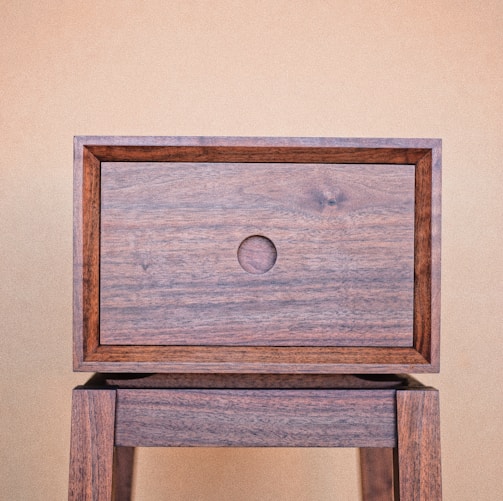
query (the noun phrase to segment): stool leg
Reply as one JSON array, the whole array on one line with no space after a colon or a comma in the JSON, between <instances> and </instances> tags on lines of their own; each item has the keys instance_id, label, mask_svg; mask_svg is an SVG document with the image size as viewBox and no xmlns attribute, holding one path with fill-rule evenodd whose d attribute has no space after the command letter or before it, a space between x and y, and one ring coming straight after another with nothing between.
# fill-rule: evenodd
<instances>
[{"instance_id":1,"label":"stool leg","mask_svg":"<svg viewBox=\"0 0 503 501\"><path fill-rule=\"evenodd\" d=\"M99 389L77 388L73 392L70 463L69 501L110 501L112 497L112 484L116 391L112 389Z\"/></svg>"},{"instance_id":2,"label":"stool leg","mask_svg":"<svg viewBox=\"0 0 503 501\"><path fill-rule=\"evenodd\" d=\"M398 444L396 455L398 484L396 488L395 501L441 501L441 482L439 398L438 391L430 389L397 390L397 420Z\"/></svg>"},{"instance_id":3,"label":"stool leg","mask_svg":"<svg viewBox=\"0 0 503 501\"><path fill-rule=\"evenodd\" d=\"M115 447L113 473L113 501L130 501L132 498L132 487L133 477L134 459L135 447Z\"/></svg>"},{"instance_id":4,"label":"stool leg","mask_svg":"<svg viewBox=\"0 0 503 501\"><path fill-rule=\"evenodd\" d=\"M389 501L393 500L393 448L360 448L360 463L361 475L362 497L363 501Z\"/></svg>"}]
</instances>

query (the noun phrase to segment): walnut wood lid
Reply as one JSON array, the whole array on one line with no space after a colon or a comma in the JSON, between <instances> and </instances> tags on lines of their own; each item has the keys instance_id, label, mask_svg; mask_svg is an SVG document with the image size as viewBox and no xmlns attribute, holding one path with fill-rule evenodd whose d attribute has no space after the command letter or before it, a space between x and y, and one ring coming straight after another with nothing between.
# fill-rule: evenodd
<instances>
[{"instance_id":1,"label":"walnut wood lid","mask_svg":"<svg viewBox=\"0 0 503 501\"><path fill-rule=\"evenodd\" d=\"M440 260L440 140L426 139L242 138L145 137L79 137L75 138L74 184L74 369L105 372L270 373L436 372L439 366Z\"/></svg>"}]
</instances>

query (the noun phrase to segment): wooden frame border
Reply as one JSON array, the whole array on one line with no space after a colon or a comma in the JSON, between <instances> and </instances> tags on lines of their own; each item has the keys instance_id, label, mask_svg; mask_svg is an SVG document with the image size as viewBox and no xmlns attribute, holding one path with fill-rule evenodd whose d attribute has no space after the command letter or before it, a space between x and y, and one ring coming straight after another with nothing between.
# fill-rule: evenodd
<instances>
[{"instance_id":1,"label":"wooden frame border","mask_svg":"<svg viewBox=\"0 0 503 501\"><path fill-rule=\"evenodd\" d=\"M73 311L74 369L81 371L119 372L254 373L352 373L439 372L440 291L441 139L274 138L204 137L95 137L79 136L74 139L74 303ZM110 161L237 162L348 163L415 164L415 210L413 346L409 348L381 347L250 347L206 346L135 346L99 345L100 189L101 162Z\"/></svg>"}]
</instances>

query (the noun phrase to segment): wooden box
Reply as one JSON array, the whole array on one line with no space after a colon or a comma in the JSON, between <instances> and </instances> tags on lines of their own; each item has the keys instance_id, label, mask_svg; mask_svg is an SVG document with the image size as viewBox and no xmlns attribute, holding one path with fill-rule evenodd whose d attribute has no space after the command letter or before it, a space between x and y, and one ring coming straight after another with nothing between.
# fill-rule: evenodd
<instances>
[{"instance_id":1,"label":"wooden box","mask_svg":"<svg viewBox=\"0 0 503 501\"><path fill-rule=\"evenodd\" d=\"M240 138L219 137L75 137L74 149L74 369L101 372L268 373L350 373L437 372L439 368L441 140L430 139Z\"/></svg>"}]
</instances>

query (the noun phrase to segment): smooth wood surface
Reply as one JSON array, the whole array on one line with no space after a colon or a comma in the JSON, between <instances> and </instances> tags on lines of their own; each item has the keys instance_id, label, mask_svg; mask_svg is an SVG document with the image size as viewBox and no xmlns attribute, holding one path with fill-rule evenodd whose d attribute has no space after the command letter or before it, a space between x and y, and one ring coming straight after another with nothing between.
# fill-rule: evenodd
<instances>
[{"instance_id":1,"label":"smooth wood surface","mask_svg":"<svg viewBox=\"0 0 503 501\"><path fill-rule=\"evenodd\" d=\"M73 301L74 366L89 354L94 352L99 345L99 298L96 292L99 288L100 225L100 160L93 155L87 148L74 148L74 193L73 270L74 276Z\"/></svg>"},{"instance_id":2,"label":"smooth wood surface","mask_svg":"<svg viewBox=\"0 0 503 501\"><path fill-rule=\"evenodd\" d=\"M112 501L132 501L133 485L134 465L135 449L132 447L115 447L114 454Z\"/></svg>"},{"instance_id":3,"label":"smooth wood surface","mask_svg":"<svg viewBox=\"0 0 503 501\"><path fill-rule=\"evenodd\" d=\"M250 447L359 447L365 445L377 447L393 447L396 443L396 420L394 390L264 390L126 390L118 389L117 406L116 444L127 446L192 446L215 447L229 446Z\"/></svg>"},{"instance_id":4,"label":"smooth wood surface","mask_svg":"<svg viewBox=\"0 0 503 501\"><path fill-rule=\"evenodd\" d=\"M397 465L398 483L394 501L440 501L442 497L441 490L440 424L439 407L439 398L438 391L427 389L419 389L415 390L398 390L396 395L397 401L397 426L398 436Z\"/></svg>"},{"instance_id":5,"label":"smooth wood surface","mask_svg":"<svg viewBox=\"0 0 503 501\"><path fill-rule=\"evenodd\" d=\"M275 244L268 238L261 235L252 235L245 238L238 247L237 256L238 261L243 270L252 274L264 274L271 270L277 260L277 250Z\"/></svg>"},{"instance_id":6,"label":"smooth wood surface","mask_svg":"<svg viewBox=\"0 0 503 501\"><path fill-rule=\"evenodd\" d=\"M366 447L359 450L362 497L362 501L393 501L394 492L393 485L393 448L370 448Z\"/></svg>"},{"instance_id":7,"label":"smooth wood surface","mask_svg":"<svg viewBox=\"0 0 503 501\"><path fill-rule=\"evenodd\" d=\"M368 389L387 389L410 388L421 386L419 382L410 376L402 375L363 375L329 374L325 375L317 374L213 374L96 374L92 380L94 385L105 386L112 386L123 389Z\"/></svg>"},{"instance_id":8,"label":"smooth wood surface","mask_svg":"<svg viewBox=\"0 0 503 501\"><path fill-rule=\"evenodd\" d=\"M439 141L431 148L431 165L423 166L423 176L430 180L431 186L430 190L431 194L430 208L424 210L430 210L430 235L429 248L422 250L423 259L430 259L429 274L429 283L430 325L425 327L426 333L419 335L415 335L415 345L422 355L429 360L433 368L438 372L440 368L440 326L441 304L441 182L441 142ZM429 154L423 157L423 162L430 161Z\"/></svg>"},{"instance_id":9,"label":"smooth wood surface","mask_svg":"<svg viewBox=\"0 0 503 501\"><path fill-rule=\"evenodd\" d=\"M97 390L82 388L78 388L73 391L70 463L69 494L69 501L110 501L112 493L115 415L115 403L116 391L112 389L101 389Z\"/></svg>"},{"instance_id":10,"label":"smooth wood surface","mask_svg":"<svg viewBox=\"0 0 503 501\"><path fill-rule=\"evenodd\" d=\"M414 269L414 167L401 165L281 164L136 163L108 162L101 165L100 343L115 345L354 346L412 346ZM272 240L277 250L277 261L270 271L259 275L247 273L240 266L237 254L242 240L254 235L262 235Z\"/></svg>"},{"instance_id":11,"label":"smooth wood surface","mask_svg":"<svg viewBox=\"0 0 503 501\"><path fill-rule=\"evenodd\" d=\"M104 162L115 161L119 158L128 162L230 162L255 163L259 162L338 163L369 163L414 164L426 154L431 143L419 140L415 145L405 139L401 141L402 147L398 146L399 141L378 139L374 140L358 139L350 140L354 146L346 146L344 139L326 138L221 138L217 137L197 138L116 138L125 144L113 146L114 138L91 138L86 142L86 146L92 154ZM204 146L189 144L175 144L180 141L188 143L195 142L206 142ZM164 145L152 145L156 142L164 142ZM92 143L102 142L101 146ZM421 141L425 147L420 147Z\"/></svg>"},{"instance_id":12,"label":"smooth wood surface","mask_svg":"<svg viewBox=\"0 0 503 501\"><path fill-rule=\"evenodd\" d=\"M73 397L69 500L126 501L131 497L135 446L205 446L360 447L363 501L441 501L441 484L438 392L423 385L409 376L289 375L237 375L215 374L213 378L203 375L120 375L97 374L83 387L75 388ZM277 386L283 389L160 389L162 385L185 387L199 384L201 377L216 388L228 384L235 378L236 387ZM306 382L314 389L284 389Z\"/></svg>"},{"instance_id":13,"label":"smooth wood surface","mask_svg":"<svg viewBox=\"0 0 503 501\"><path fill-rule=\"evenodd\" d=\"M75 188L74 321L74 366L77 370L201 372L375 372L438 372L439 363L440 169L440 140L300 138L105 138L82 137L75 140ZM413 271L405 282L412 288L413 307L408 320L413 324L406 337L394 334L384 343L385 335L375 335L383 318L401 317L403 327L403 310L390 308L387 316L379 317L367 334L358 328L343 335L325 328L335 316L358 317L352 307L335 311L322 305L318 319L313 313L305 325L291 321L287 314L290 303L283 290L276 290L272 306L287 306L278 315L284 326L275 332L276 341L262 333L264 317L271 314L265 297L262 302L253 297L256 307L248 309L259 327L255 332L245 329L236 329L237 338L231 332L211 331L216 315L200 313L189 318L201 324L192 345L182 330L165 323L173 332L151 330L133 339L128 322L150 325L167 314L155 306L155 300L169 296L179 317L175 319L180 327L189 317L188 310L201 308L201 301L181 303L179 309L176 283L172 295L157 285L154 271L162 259L136 253L134 240L129 254L136 260L135 273L141 271L135 290L140 292L145 285L152 295L151 318L133 319L131 313L125 313L119 321L115 311L103 317L99 307L98 263L106 264L108 258L97 245L96 228L102 225L102 169L105 162L154 162L241 165L249 170L256 164L294 164L301 170L304 163L322 170L333 164L352 164L356 169L377 164L394 169L401 165L414 166L414 212ZM277 262L271 270L261 275L247 274L239 265L234 248L233 264L243 274L258 280L279 275L285 254L278 248ZM295 192L291 202L313 212L315 196ZM324 214L348 202L322 191ZM224 258L217 252L205 257L209 271L204 277L213 276ZM312 303L305 299L310 291L304 290L302 302L314 311L317 298ZM113 310L122 299L111 293L109 305ZM107 319L126 327L106 325ZM381 301L372 295L368 305ZM249 235L244 232L236 245ZM296 287L290 287L289 294L295 294ZM322 350L315 352L311 348L318 345ZM215 354L211 344L222 351ZM102 298L108 300L106 286ZM215 303L222 299L215 293ZM242 295L236 303L242 306ZM309 244L295 236L305 246ZM351 303L342 293L341 298ZM294 325L290 331L285 325Z\"/></svg>"},{"instance_id":14,"label":"smooth wood surface","mask_svg":"<svg viewBox=\"0 0 503 501\"><path fill-rule=\"evenodd\" d=\"M429 362L413 348L381 348L337 347L333 348L323 347L319 348L303 347L301 351L298 347L238 347L128 346L115 346L101 345L94 352L87 355L86 360L81 366L81 370L96 371L135 372L206 373L308 373L312 374L337 373L390 373L393 368L405 373L432 371Z\"/></svg>"}]
</instances>

